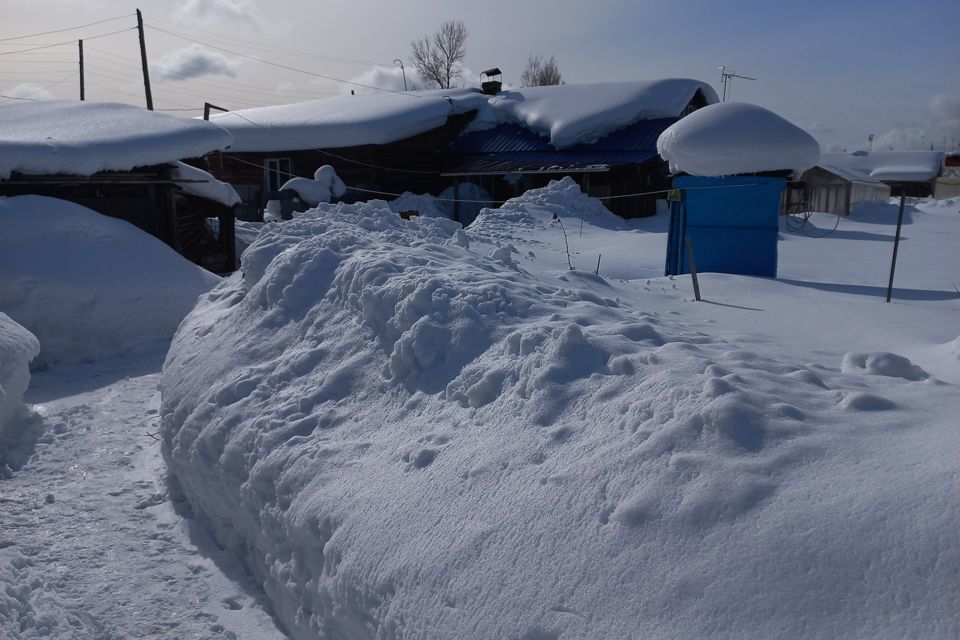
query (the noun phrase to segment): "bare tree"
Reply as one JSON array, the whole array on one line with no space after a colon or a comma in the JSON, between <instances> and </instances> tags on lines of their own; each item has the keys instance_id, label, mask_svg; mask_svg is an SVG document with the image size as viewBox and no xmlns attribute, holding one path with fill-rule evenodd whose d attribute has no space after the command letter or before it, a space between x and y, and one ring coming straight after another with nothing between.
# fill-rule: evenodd
<instances>
[{"instance_id":1,"label":"bare tree","mask_svg":"<svg viewBox=\"0 0 960 640\"><path fill-rule=\"evenodd\" d=\"M462 62L466 52L465 43L468 33L462 20L444 22L438 31L431 36L425 36L411 43L412 61L420 78L428 84L435 84L441 88L448 89L459 79L462 71Z\"/></svg>"},{"instance_id":2,"label":"bare tree","mask_svg":"<svg viewBox=\"0 0 960 640\"><path fill-rule=\"evenodd\" d=\"M528 63L521 76L521 82L522 86L538 86L557 85L562 84L562 78L556 60L552 55L548 60L538 54L530 56Z\"/></svg>"}]
</instances>

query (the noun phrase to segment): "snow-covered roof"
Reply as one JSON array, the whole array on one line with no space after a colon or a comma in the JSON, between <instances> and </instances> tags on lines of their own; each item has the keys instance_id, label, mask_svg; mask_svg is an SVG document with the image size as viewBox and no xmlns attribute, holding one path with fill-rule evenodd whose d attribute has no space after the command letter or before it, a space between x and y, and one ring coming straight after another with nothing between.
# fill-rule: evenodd
<instances>
[{"instance_id":1,"label":"snow-covered roof","mask_svg":"<svg viewBox=\"0 0 960 640\"><path fill-rule=\"evenodd\" d=\"M657 142L658 153L670 164L671 171L701 176L718 176L784 170L792 170L798 174L816 164L820 155L819 145L810 134L771 111L752 104L727 102L704 107L683 118L662 133Z\"/></svg>"},{"instance_id":2,"label":"snow-covered roof","mask_svg":"<svg viewBox=\"0 0 960 640\"><path fill-rule=\"evenodd\" d=\"M340 96L293 104L241 110L213 116L212 121L230 131L235 137L231 150L241 152L335 148L395 142L442 126L450 115L476 110L478 114L469 128L473 130L488 128L504 123L518 123L547 138L557 148L592 142L611 132L647 118L678 117L699 89L709 105L718 101L715 91L707 83L686 79L667 79L652 81L549 86L507 90L495 95L485 95L474 89Z\"/></svg>"},{"instance_id":3,"label":"snow-covered roof","mask_svg":"<svg viewBox=\"0 0 960 640\"><path fill-rule=\"evenodd\" d=\"M184 158L199 157L212 151L226 148L232 140L229 133L204 121L175 117L124 104L59 101L40 101L0 107L0 179L7 179L13 171L36 175L51 174L89 175L106 170L128 170L140 166L171 163Z\"/></svg>"},{"instance_id":4,"label":"snow-covered roof","mask_svg":"<svg viewBox=\"0 0 960 640\"><path fill-rule=\"evenodd\" d=\"M505 91L490 97L489 103L493 118L492 125L508 122L516 122L549 139L554 147L561 148L583 143L592 143L612 132L644 119L679 117L698 91L702 92L708 104L716 103L719 99L711 86L703 82L689 79L661 79L663 80L531 87ZM482 126L488 114L481 112L474 127Z\"/></svg>"},{"instance_id":5,"label":"snow-covered roof","mask_svg":"<svg viewBox=\"0 0 960 640\"><path fill-rule=\"evenodd\" d=\"M446 92L433 91L339 96L291 104L245 109L211 116L211 121L229 131L235 138L230 150L238 152L258 152L320 148L338 148L374 144L388 144L443 126L450 115L479 107L483 101L480 92L469 90L453 90Z\"/></svg>"},{"instance_id":6,"label":"snow-covered roof","mask_svg":"<svg viewBox=\"0 0 960 640\"><path fill-rule=\"evenodd\" d=\"M232 185L218 180L207 172L182 162L177 162L171 176L176 180L187 181L178 183L179 188L189 194L217 202L229 207L239 204L243 201Z\"/></svg>"},{"instance_id":7,"label":"snow-covered roof","mask_svg":"<svg viewBox=\"0 0 960 640\"><path fill-rule=\"evenodd\" d=\"M880 151L870 152L861 150L849 153L823 153L817 165L845 177L849 175L858 176L858 180L923 182L932 180L940 174L944 159L944 153L936 151Z\"/></svg>"}]
</instances>

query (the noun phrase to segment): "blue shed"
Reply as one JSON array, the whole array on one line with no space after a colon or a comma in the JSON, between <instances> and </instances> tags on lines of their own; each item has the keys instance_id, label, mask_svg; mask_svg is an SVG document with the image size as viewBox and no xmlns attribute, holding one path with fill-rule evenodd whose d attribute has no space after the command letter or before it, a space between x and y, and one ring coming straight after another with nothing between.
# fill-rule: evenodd
<instances>
[{"instance_id":1,"label":"blue shed","mask_svg":"<svg viewBox=\"0 0 960 640\"><path fill-rule=\"evenodd\" d=\"M684 239L689 236L697 272L713 272L770 277L776 277L777 265L778 218L781 196L787 185L786 178L752 176L702 177L685 175L674 178L673 185L681 194L679 201L672 202L666 261L665 276L689 273L689 264Z\"/></svg>"}]
</instances>

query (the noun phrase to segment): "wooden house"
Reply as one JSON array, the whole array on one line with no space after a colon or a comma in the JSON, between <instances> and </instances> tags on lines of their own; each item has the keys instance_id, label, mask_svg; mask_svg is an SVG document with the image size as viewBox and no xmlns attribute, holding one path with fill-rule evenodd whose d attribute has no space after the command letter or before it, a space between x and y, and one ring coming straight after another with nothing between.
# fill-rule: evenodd
<instances>
[{"instance_id":1,"label":"wooden house","mask_svg":"<svg viewBox=\"0 0 960 640\"><path fill-rule=\"evenodd\" d=\"M126 105L97 103L48 101L0 108L0 196L35 194L72 201L100 213L125 220L156 237L192 261L215 272L231 272L235 267L232 206L239 200L234 192L205 172L179 161L191 157L195 164L202 164L205 153L228 146L230 135L205 122L177 118ZM205 223L207 217L219 218L219 235L212 234Z\"/></svg>"}]
</instances>

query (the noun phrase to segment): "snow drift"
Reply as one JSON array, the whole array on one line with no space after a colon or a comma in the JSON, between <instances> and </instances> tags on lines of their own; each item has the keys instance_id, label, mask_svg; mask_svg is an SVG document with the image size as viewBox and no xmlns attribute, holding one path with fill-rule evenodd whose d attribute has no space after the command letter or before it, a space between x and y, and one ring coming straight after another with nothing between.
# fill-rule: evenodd
<instances>
[{"instance_id":1,"label":"snow drift","mask_svg":"<svg viewBox=\"0 0 960 640\"><path fill-rule=\"evenodd\" d=\"M293 638L605 638L943 636L956 632L959 558L951 535L960 509L954 489L957 393L903 360L877 352L851 355L844 369L768 356L708 334L652 307L644 293L588 273L544 267L527 247L554 253L546 238L561 237L551 215L583 220L587 229L625 224L565 181L483 212L468 231L445 219L401 219L384 203L326 205L281 225L268 225L243 257L242 273L224 281L183 321L162 372L162 440L174 492L181 492L222 544L243 555Z\"/></svg>"},{"instance_id":2,"label":"snow drift","mask_svg":"<svg viewBox=\"0 0 960 640\"><path fill-rule=\"evenodd\" d=\"M0 311L0 457L2 457L8 424L21 408L23 395L30 381L29 363L39 352L40 347L36 337L5 314Z\"/></svg>"},{"instance_id":3,"label":"snow drift","mask_svg":"<svg viewBox=\"0 0 960 640\"><path fill-rule=\"evenodd\" d=\"M334 198L342 197L346 192L346 186L336 173L334 168L329 165L323 165L316 170L312 180L301 177L294 177L287 181L281 186L280 190L292 190L296 192L300 200L310 205L315 206L321 203L328 203Z\"/></svg>"},{"instance_id":4,"label":"snow drift","mask_svg":"<svg viewBox=\"0 0 960 640\"><path fill-rule=\"evenodd\" d=\"M34 362L35 366L59 360L90 359L123 352L135 345L171 337L200 294L207 292L220 278L186 261L165 244L125 221L108 217L76 204L42 196L19 196L0 200L0 309L38 337L42 351Z\"/></svg>"},{"instance_id":5,"label":"snow drift","mask_svg":"<svg viewBox=\"0 0 960 640\"><path fill-rule=\"evenodd\" d=\"M773 112L752 104L727 102L704 107L683 118L662 133L657 142L658 153L669 163L671 172L683 172L698 176L717 176L754 173L791 169L797 175L816 164L820 156L819 144L806 132Z\"/></svg>"}]
</instances>

